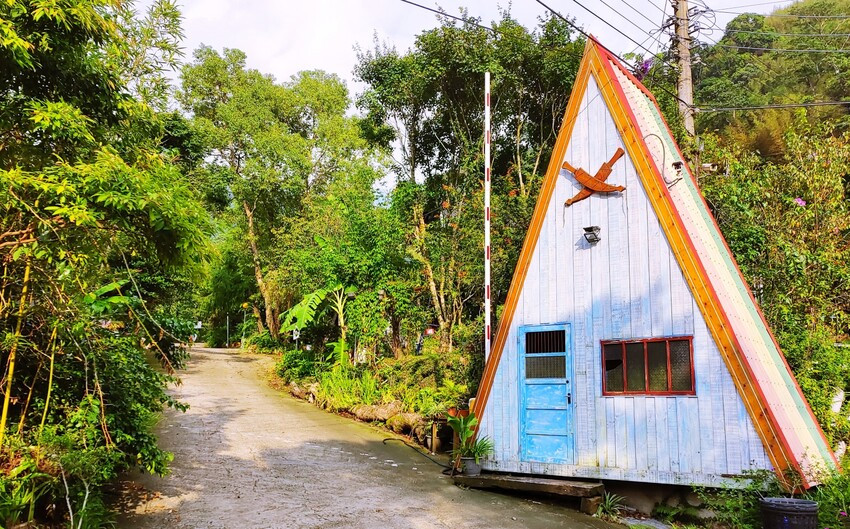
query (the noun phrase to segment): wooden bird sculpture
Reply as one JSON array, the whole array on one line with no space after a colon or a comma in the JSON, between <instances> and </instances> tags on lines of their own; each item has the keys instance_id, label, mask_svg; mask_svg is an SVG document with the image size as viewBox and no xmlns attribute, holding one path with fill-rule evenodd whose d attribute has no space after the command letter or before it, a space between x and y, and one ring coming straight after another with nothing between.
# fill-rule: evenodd
<instances>
[{"instance_id":1,"label":"wooden bird sculpture","mask_svg":"<svg viewBox=\"0 0 850 529\"><path fill-rule=\"evenodd\" d=\"M569 206L578 201L585 199L595 192L620 192L625 190L625 186L615 186L605 183L605 181L611 173L614 163L625 154L622 148L618 148L609 161L602 164L599 169L593 177L583 169L571 166L568 162L564 162L562 167L572 173L576 179L583 187L575 196L567 200L565 205Z\"/></svg>"}]
</instances>

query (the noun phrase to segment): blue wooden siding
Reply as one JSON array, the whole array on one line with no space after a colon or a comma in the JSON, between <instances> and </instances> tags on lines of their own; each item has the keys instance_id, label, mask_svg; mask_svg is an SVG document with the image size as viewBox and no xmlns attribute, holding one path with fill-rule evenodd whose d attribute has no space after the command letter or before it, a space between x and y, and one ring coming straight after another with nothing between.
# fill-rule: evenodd
<instances>
[{"instance_id":1,"label":"blue wooden siding","mask_svg":"<svg viewBox=\"0 0 850 529\"><path fill-rule=\"evenodd\" d=\"M562 170L540 234L483 420L482 433L491 437L497 446L494 457L484 465L493 470L681 484L716 484L724 480L721 475L738 474L747 469L772 468L725 365L688 288L630 160L627 155L617 162L607 182L627 186L623 194L594 195L565 209L564 202L580 189L568 172ZM575 464L523 462L521 442L521 385L517 342L519 326L562 323L571 323L575 403ZM602 396L602 370L600 340L637 338L693 334L696 396ZM593 174L623 143L594 80L590 79L567 151L566 159ZM581 236L583 226L601 226L601 242L591 247Z\"/></svg>"}]
</instances>

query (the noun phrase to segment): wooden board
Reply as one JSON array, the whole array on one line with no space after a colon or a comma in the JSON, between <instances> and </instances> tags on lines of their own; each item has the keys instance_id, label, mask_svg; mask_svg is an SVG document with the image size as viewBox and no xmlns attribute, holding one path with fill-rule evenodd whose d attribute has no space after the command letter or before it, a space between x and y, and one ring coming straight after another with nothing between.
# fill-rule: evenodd
<instances>
[{"instance_id":1,"label":"wooden board","mask_svg":"<svg viewBox=\"0 0 850 529\"><path fill-rule=\"evenodd\" d=\"M589 482L547 478L488 473L483 473L478 476L468 476L461 474L455 475L453 479L456 484L463 485L471 488L513 490L533 492L540 492L572 497L591 497L600 495L604 493L604 484L597 482Z\"/></svg>"}]
</instances>

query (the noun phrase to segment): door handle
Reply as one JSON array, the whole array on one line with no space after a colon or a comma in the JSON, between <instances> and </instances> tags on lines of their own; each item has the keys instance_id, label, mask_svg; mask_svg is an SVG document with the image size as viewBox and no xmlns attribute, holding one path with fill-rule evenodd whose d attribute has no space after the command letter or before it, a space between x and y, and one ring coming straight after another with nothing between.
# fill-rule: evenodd
<instances>
[{"instance_id":1,"label":"door handle","mask_svg":"<svg viewBox=\"0 0 850 529\"><path fill-rule=\"evenodd\" d=\"M568 392L566 397L567 399L567 404L570 405L571 403L571 393Z\"/></svg>"}]
</instances>

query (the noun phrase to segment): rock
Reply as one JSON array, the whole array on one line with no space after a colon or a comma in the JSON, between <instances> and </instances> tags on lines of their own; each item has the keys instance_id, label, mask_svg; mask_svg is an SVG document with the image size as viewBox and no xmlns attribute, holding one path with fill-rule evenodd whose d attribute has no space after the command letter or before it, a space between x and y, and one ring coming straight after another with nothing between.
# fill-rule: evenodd
<instances>
[{"instance_id":1,"label":"rock","mask_svg":"<svg viewBox=\"0 0 850 529\"><path fill-rule=\"evenodd\" d=\"M297 398L306 400L308 397L308 390L294 382L291 382L289 386L289 390L291 394Z\"/></svg>"},{"instance_id":2,"label":"rock","mask_svg":"<svg viewBox=\"0 0 850 529\"><path fill-rule=\"evenodd\" d=\"M397 401L388 404L372 405L357 405L350 411L360 420L368 422L379 421L385 422L391 417L401 412L401 403Z\"/></svg>"},{"instance_id":3,"label":"rock","mask_svg":"<svg viewBox=\"0 0 850 529\"><path fill-rule=\"evenodd\" d=\"M681 503L681 498L679 494L674 494L666 499L665 504L671 507L679 507Z\"/></svg>"},{"instance_id":4,"label":"rock","mask_svg":"<svg viewBox=\"0 0 850 529\"><path fill-rule=\"evenodd\" d=\"M423 444L426 436L430 430L422 419L420 418L419 422L416 425L411 432L411 436L415 438L420 444Z\"/></svg>"},{"instance_id":5,"label":"rock","mask_svg":"<svg viewBox=\"0 0 850 529\"><path fill-rule=\"evenodd\" d=\"M694 507L698 507L702 505L702 501L700 497L696 493L692 492L688 492L685 496L685 501L689 506Z\"/></svg>"},{"instance_id":6,"label":"rock","mask_svg":"<svg viewBox=\"0 0 850 529\"><path fill-rule=\"evenodd\" d=\"M587 497L581 498L581 502L580 507L581 512L591 515L596 513L602 501L602 496L596 496L592 497Z\"/></svg>"},{"instance_id":7,"label":"rock","mask_svg":"<svg viewBox=\"0 0 850 529\"><path fill-rule=\"evenodd\" d=\"M413 413L399 413L389 418L386 422L387 427L397 433L405 433L412 432L416 427L418 425L422 423L422 418L420 415Z\"/></svg>"}]
</instances>

